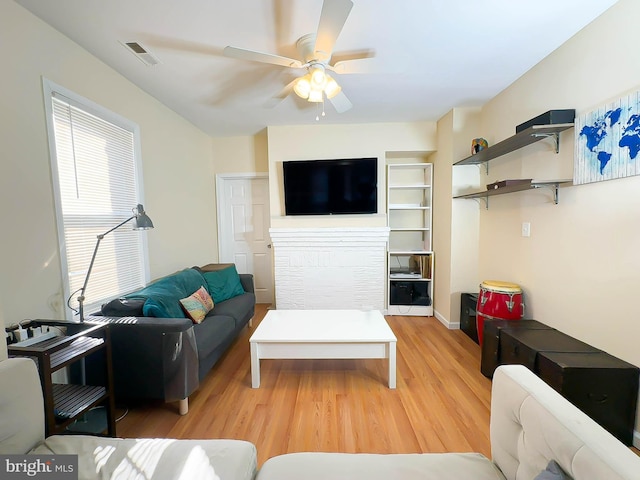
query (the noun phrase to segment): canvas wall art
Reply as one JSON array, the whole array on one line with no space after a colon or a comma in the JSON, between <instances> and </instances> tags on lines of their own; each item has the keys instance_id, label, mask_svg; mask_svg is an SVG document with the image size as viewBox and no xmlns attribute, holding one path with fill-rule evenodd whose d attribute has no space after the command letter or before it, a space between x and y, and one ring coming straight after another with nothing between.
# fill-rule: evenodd
<instances>
[{"instance_id":1,"label":"canvas wall art","mask_svg":"<svg viewBox=\"0 0 640 480\"><path fill-rule=\"evenodd\" d=\"M583 184L631 176L640 174L640 91L576 117L575 128L576 139L575 144L576 151L574 158L574 184Z\"/></svg>"}]
</instances>

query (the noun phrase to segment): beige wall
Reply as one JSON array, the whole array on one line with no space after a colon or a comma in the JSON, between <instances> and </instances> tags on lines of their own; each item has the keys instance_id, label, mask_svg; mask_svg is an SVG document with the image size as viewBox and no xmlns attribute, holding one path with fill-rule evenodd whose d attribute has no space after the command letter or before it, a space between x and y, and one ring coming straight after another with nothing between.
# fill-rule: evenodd
<instances>
[{"instance_id":1,"label":"beige wall","mask_svg":"<svg viewBox=\"0 0 640 480\"><path fill-rule=\"evenodd\" d=\"M528 317L539 320L640 367L640 321L635 300L640 284L640 176L628 178L560 189L559 205L552 204L550 192L540 191L493 197L488 211L480 210L479 279L500 279L513 281L524 286ZM513 134L516 125L550 109L575 108L579 115L640 88L640 64L637 60L637 21L640 17L640 1L622 0L486 105L481 114L482 135L493 144ZM481 184L509 178L555 179L572 176L574 130L562 134L560 154L556 155L547 139L491 162L489 175L482 179ZM531 222L531 238L521 237L521 222Z\"/></svg>"},{"instance_id":2,"label":"beige wall","mask_svg":"<svg viewBox=\"0 0 640 480\"><path fill-rule=\"evenodd\" d=\"M436 124L432 122L346 125L320 125L273 127L268 127L268 149L270 192L271 226L279 228L312 227L343 227L348 226L367 227L386 226L385 161L388 152L412 152L433 152L436 146ZM297 160L343 158L358 158L360 157L375 157L379 158L378 185L378 215L341 215L321 217L284 217L282 161Z\"/></svg>"},{"instance_id":3,"label":"beige wall","mask_svg":"<svg viewBox=\"0 0 640 480\"><path fill-rule=\"evenodd\" d=\"M267 135L267 128L253 136L217 137L212 139L213 146L214 169L216 174L225 173L261 173L268 172L269 167L268 162Z\"/></svg>"},{"instance_id":4,"label":"beige wall","mask_svg":"<svg viewBox=\"0 0 640 480\"><path fill-rule=\"evenodd\" d=\"M635 314L634 296L640 284L640 258L637 247L640 236L640 176L561 189L559 204L554 206L548 192L533 192L492 198L490 209L481 212L480 277L511 279L523 285L528 298L529 314L640 366L640 350L636 347L640 325ZM549 109L560 108L576 108L578 115L634 90L640 89L640 62L636 61L636 19L640 18L640 1L622 0L602 16L534 68L484 107L482 113L482 124L488 138L496 142L514 133L515 125ZM563 133L559 155L553 154L551 141L542 141L491 163L487 182L508 178L554 179L571 176L574 156L574 130ZM522 221L531 221L531 238L520 237ZM615 32L613 43L603 42L603 32Z\"/></svg>"},{"instance_id":5,"label":"beige wall","mask_svg":"<svg viewBox=\"0 0 640 480\"><path fill-rule=\"evenodd\" d=\"M211 138L145 93L91 55L13 2L0 2L0 56L4 72L0 77L0 144L2 148L0 164L0 221L3 226L2 237L0 291L0 320L7 325L26 318L61 318L61 276L42 88L42 76L135 122L140 126L144 175L145 207L157 227L148 233L152 278L183 267L217 260L212 145Z\"/></svg>"},{"instance_id":6,"label":"beige wall","mask_svg":"<svg viewBox=\"0 0 640 480\"><path fill-rule=\"evenodd\" d=\"M470 139L478 136L480 108L455 108L438 121L438 150L434 157L436 185L434 193L434 249L436 262L435 275L435 316L448 327L459 327L460 315L460 293L476 291L478 286L478 241L479 213L476 203L458 200L454 200L452 196L478 190L480 177L478 166L451 167L454 162L469 155L471 143Z\"/></svg>"}]
</instances>

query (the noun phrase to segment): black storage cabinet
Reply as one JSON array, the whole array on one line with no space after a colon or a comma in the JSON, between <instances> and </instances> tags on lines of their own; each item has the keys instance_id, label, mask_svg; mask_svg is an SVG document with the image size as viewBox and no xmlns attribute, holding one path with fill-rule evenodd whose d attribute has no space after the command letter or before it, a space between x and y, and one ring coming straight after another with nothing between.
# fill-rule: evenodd
<instances>
[{"instance_id":1,"label":"black storage cabinet","mask_svg":"<svg viewBox=\"0 0 640 480\"><path fill-rule=\"evenodd\" d=\"M539 352L599 353L598 349L578 340L555 329L546 330L532 329L507 329L502 332L500 339L500 363L505 364L522 364L537 374L538 370L537 360Z\"/></svg>"},{"instance_id":2,"label":"black storage cabinet","mask_svg":"<svg viewBox=\"0 0 640 480\"><path fill-rule=\"evenodd\" d=\"M640 369L611 355L601 351L592 353L540 352L538 356L538 376L626 445L632 446L638 393Z\"/></svg>"},{"instance_id":3,"label":"black storage cabinet","mask_svg":"<svg viewBox=\"0 0 640 480\"><path fill-rule=\"evenodd\" d=\"M532 319L510 320L490 319L486 319L484 323L483 334L483 343L481 353L481 372L485 377L492 378L495 370L500 364L504 363L501 357L501 333L505 331L516 330L553 330L552 328L542 323Z\"/></svg>"},{"instance_id":4,"label":"black storage cabinet","mask_svg":"<svg viewBox=\"0 0 640 480\"><path fill-rule=\"evenodd\" d=\"M479 343L477 331L476 318L477 311L476 313L478 294L476 293L461 293L460 329L476 343Z\"/></svg>"}]
</instances>

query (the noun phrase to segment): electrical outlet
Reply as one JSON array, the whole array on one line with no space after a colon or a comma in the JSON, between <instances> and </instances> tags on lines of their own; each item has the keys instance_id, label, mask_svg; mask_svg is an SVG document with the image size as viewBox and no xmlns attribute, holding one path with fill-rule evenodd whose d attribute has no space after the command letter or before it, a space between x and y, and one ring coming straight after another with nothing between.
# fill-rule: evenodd
<instances>
[{"instance_id":1,"label":"electrical outlet","mask_svg":"<svg viewBox=\"0 0 640 480\"><path fill-rule=\"evenodd\" d=\"M522 225L522 237L530 237L531 231L531 227L530 222L523 222Z\"/></svg>"}]
</instances>

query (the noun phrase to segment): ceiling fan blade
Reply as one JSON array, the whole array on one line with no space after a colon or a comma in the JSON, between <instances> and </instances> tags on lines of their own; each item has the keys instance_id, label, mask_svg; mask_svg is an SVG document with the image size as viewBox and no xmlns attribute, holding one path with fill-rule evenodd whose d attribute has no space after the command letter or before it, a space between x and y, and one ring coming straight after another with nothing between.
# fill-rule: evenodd
<instances>
[{"instance_id":1,"label":"ceiling fan blade","mask_svg":"<svg viewBox=\"0 0 640 480\"><path fill-rule=\"evenodd\" d=\"M332 104L335 109L338 113L342 113L352 108L353 105L343 92L341 92L329 100Z\"/></svg>"},{"instance_id":2,"label":"ceiling fan blade","mask_svg":"<svg viewBox=\"0 0 640 480\"><path fill-rule=\"evenodd\" d=\"M284 99L293 92L293 87L295 83L299 80L296 78L284 87L279 93L275 95L264 104L264 108L273 108L276 106Z\"/></svg>"},{"instance_id":3,"label":"ceiling fan blade","mask_svg":"<svg viewBox=\"0 0 640 480\"><path fill-rule=\"evenodd\" d=\"M331 56L336 41L340 33L353 6L352 0L324 0L317 32L315 45L314 49L316 58L321 61L327 61Z\"/></svg>"},{"instance_id":4,"label":"ceiling fan blade","mask_svg":"<svg viewBox=\"0 0 640 480\"><path fill-rule=\"evenodd\" d=\"M297 60L277 55L259 52L236 47L228 46L224 48L223 52L225 56L238 59L271 64L287 67L296 68L302 68L303 66L301 62Z\"/></svg>"},{"instance_id":5,"label":"ceiling fan blade","mask_svg":"<svg viewBox=\"0 0 640 480\"><path fill-rule=\"evenodd\" d=\"M340 62L361 59L372 58L376 56L375 50L371 49L361 49L359 50L355 50L335 52L332 55L331 61L331 65L334 65Z\"/></svg>"},{"instance_id":6,"label":"ceiling fan blade","mask_svg":"<svg viewBox=\"0 0 640 480\"><path fill-rule=\"evenodd\" d=\"M365 58L363 59L357 59L337 62L331 69L338 74L365 74L388 73L388 69L374 58Z\"/></svg>"},{"instance_id":7,"label":"ceiling fan blade","mask_svg":"<svg viewBox=\"0 0 640 480\"><path fill-rule=\"evenodd\" d=\"M408 62L400 56L395 56L392 61L383 62L376 58L362 58L339 61L332 66L327 67L338 74L399 74L406 71Z\"/></svg>"}]
</instances>

